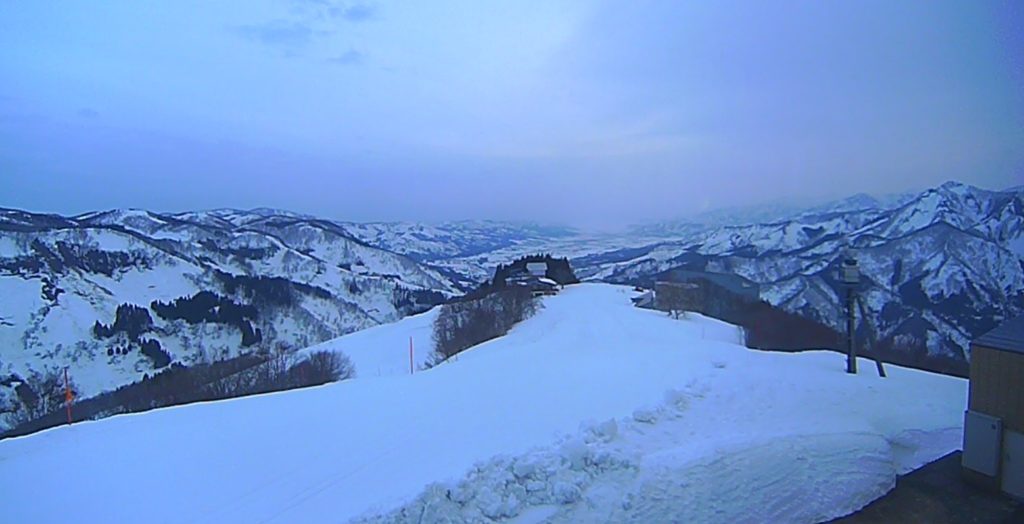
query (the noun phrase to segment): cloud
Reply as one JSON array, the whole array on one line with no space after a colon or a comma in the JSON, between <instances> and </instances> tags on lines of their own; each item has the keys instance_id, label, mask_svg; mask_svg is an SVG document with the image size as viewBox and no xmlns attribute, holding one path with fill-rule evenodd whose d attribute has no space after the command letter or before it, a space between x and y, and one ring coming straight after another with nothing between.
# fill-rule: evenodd
<instances>
[{"instance_id":1,"label":"cloud","mask_svg":"<svg viewBox=\"0 0 1024 524\"><path fill-rule=\"evenodd\" d=\"M350 49L335 58L328 59L328 62L335 64L349 66L362 64L365 57L365 54L354 49Z\"/></svg>"},{"instance_id":2,"label":"cloud","mask_svg":"<svg viewBox=\"0 0 1024 524\"><path fill-rule=\"evenodd\" d=\"M377 13L377 8L375 5L366 3L354 3L343 7L339 6L332 7L329 11L332 16L339 17L351 22L363 22L373 19Z\"/></svg>"},{"instance_id":3,"label":"cloud","mask_svg":"<svg viewBox=\"0 0 1024 524\"><path fill-rule=\"evenodd\" d=\"M338 18L355 23L367 21L376 17L378 9L375 3L359 1L355 2L341 2L333 0L290 0L291 12L302 18L320 20L330 18Z\"/></svg>"},{"instance_id":4,"label":"cloud","mask_svg":"<svg viewBox=\"0 0 1024 524\"><path fill-rule=\"evenodd\" d=\"M300 21L290 21L277 19L266 23L245 25L236 28L237 33L247 39L273 47L283 47L291 49L304 46L310 42L314 35L312 27L307 23Z\"/></svg>"},{"instance_id":5,"label":"cloud","mask_svg":"<svg viewBox=\"0 0 1024 524\"><path fill-rule=\"evenodd\" d=\"M299 49L307 46L312 42L337 33L339 20L352 23L359 23L376 18L378 9L375 4L360 2L337 2L333 0L291 0L291 7L288 15L267 22L243 25L234 27L233 31L244 38L268 46L283 49L288 56L297 56ZM362 54L352 50L330 61L343 64L353 64L361 61Z\"/></svg>"}]
</instances>

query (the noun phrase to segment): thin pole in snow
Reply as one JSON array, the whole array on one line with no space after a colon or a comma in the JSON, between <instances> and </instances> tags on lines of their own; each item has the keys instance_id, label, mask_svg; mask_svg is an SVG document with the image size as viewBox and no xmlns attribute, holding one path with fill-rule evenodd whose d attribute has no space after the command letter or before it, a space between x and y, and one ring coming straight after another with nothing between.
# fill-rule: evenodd
<instances>
[{"instance_id":1,"label":"thin pole in snow","mask_svg":"<svg viewBox=\"0 0 1024 524\"><path fill-rule=\"evenodd\" d=\"M853 287L849 286L847 290L847 373L852 374L857 374L857 358L855 338L855 296Z\"/></svg>"},{"instance_id":2,"label":"thin pole in snow","mask_svg":"<svg viewBox=\"0 0 1024 524\"><path fill-rule=\"evenodd\" d=\"M73 399L73 394L70 388L67 368L65 366L64 371L65 393L66 408L67 418L67 423L69 426L72 422L71 406Z\"/></svg>"},{"instance_id":3,"label":"thin pole in snow","mask_svg":"<svg viewBox=\"0 0 1024 524\"><path fill-rule=\"evenodd\" d=\"M857 305L859 309L862 321L867 329L867 342L869 346L872 357L876 363L876 367L879 377L886 378L887 376L881 360L878 355L878 334L870 324L866 306L864 304L863 297L857 297Z\"/></svg>"},{"instance_id":4,"label":"thin pole in snow","mask_svg":"<svg viewBox=\"0 0 1024 524\"><path fill-rule=\"evenodd\" d=\"M414 356L413 337L410 336L409 341L409 358L410 374L414 374Z\"/></svg>"}]
</instances>

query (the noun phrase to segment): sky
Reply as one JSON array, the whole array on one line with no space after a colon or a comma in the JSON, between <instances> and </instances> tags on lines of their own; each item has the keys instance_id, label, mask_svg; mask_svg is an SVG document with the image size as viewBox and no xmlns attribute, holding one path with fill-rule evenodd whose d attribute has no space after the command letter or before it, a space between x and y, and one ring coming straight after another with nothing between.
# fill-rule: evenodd
<instances>
[{"instance_id":1,"label":"sky","mask_svg":"<svg viewBox=\"0 0 1024 524\"><path fill-rule=\"evenodd\" d=\"M630 1L408 1L278 0L56 1L12 0L0 6L0 206L66 214L119 207L169 211L233 207L273 207L350 221L504 219L600 226L676 218L708 210L770 202L821 201L862 192L878 194L918 190L952 179L995 190L1024 183L1024 3L1017 1Z\"/></svg>"}]
</instances>

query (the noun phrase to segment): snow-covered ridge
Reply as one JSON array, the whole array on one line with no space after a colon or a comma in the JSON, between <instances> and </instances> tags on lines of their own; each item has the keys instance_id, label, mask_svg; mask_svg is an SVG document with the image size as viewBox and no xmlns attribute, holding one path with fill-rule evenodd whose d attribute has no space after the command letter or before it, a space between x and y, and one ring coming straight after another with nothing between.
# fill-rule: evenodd
<instances>
[{"instance_id":1,"label":"snow-covered ridge","mask_svg":"<svg viewBox=\"0 0 1024 524\"><path fill-rule=\"evenodd\" d=\"M145 338L157 340L176 362L186 364L218 360L253 351L292 351L356 330L397 320L410 312L420 310L460 290L446 274L402 255L377 248L351 236L335 223L269 210L249 212L226 210L171 215L131 209L90 213L70 218L8 210L0 212L0 349L0 432L21 416L24 398L16 393L17 386L34 375L67 366L81 396L91 396L141 379L158 370L136 347L126 355L108 352L129 343L122 337L99 340L92 331L94 323L112 324L119 304L132 304L148 309L153 301L170 302L206 290L258 309L253 328L260 330L262 341L244 346L238 328L223 324L168 321L149 311L155 323Z\"/></svg>"},{"instance_id":2,"label":"snow-covered ridge","mask_svg":"<svg viewBox=\"0 0 1024 524\"><path fill-rule=\"evenodd\" d=\"M509 222L473 221L438 224L341 222L270 209L247 211L225 209L168 214L141 210L110 210L71 218L13 210L0 210L0 320L0 412L11 410L14 394L4 378L71 362L77 369L76 379L87 393L101 391L152 371L143 358L108 357L88 336L93 322L111 323L116 305L127 302L145 306L153 300L167 301L205 289L225 291L215 274L277 277L308 290L292 308L276 309L261 319L263 333L295 349L354 330L398 319L405 310L395 307L395 293L434 291L450 295L490 278L495 267L527 254L544 253L570 257L577 274L586 279L628 283L649 281L661 272L681 266L738 274L761 285L762 297L783 308L835 326L841 318L833 275L838 255L846 245L856 246L867 284L864 294L873 325L885 342L897 342L916 358L963 359L970 340L1005 318L1024 313L1024 194L1020 190L990 191L950 182L918 194L879 198L858 195L824 206L791 210L784 218L762 223L731 224L690 223L631 230L624 234L595 234L564 228ZM237 332L218 326L168 326L158 322L160 342L184 363L240 353ZM62 257L60 243L91 262L54 270L48 265Z\"/></svg>"},{"instance_id":3,"label":"snow-covered ridge","mask_svg":"<svg viewBox=\"0 0 1024 524\"><path fill-rule=\"evenodd\" d=\"M528 253L547 252L570 257L577 274L584 278L625 283L644 282L669 269L681 267L736 273L761 285L763 297L778 306L837 327L840 320L839 299L832 275L844 247L855 246L868 283L865 293L873 324L885 343L901 346L914 358L963 360L971 340L1004 319L1024 313L1024 194L1019 190L989 191L953 181L919 193L876 198L861 194L825 205L808 208L771 206L721 221L668 222L630 230L627 234L576 234L555 238L521 235L488 251L433 259L433 264L477 282L489 276L494 267ZM436 258L435 241L444 245L446 233L427 229L403 237L402 251L414 257ZM361 237L372 244L381 235L403 236L407 226L381 224L381 230ZM767 218L764 222L740 222L744 219Z\"/></svg>"},{"instance_id":4,"label":"snow-covered ridge","mask_svg":"<svg viewBox=\"0 0 1024 524\"><path fill-rule=\"evenodd\" d=\"M989 191L951 181L902 201L895 207L805 214L781 222L705 229L658 245L627 260L602 261L600 257L593 257L592 269L582 271L584 275L620 282L631 282L685 264L713 271L737 273L762 285L762 295L774 304L835 326L840 323L839 298L833 276L838 258L846 245L854 247L868 285L864 291L873 324L889 342L901 336L902 344L921 352L921 359L931 354L964 359L971 339L992 328L1002 319L1024 314L1024 197L1016 191Z\"/></svg>"},{"instance_id":5,"label":"snow-covered ridge","mask_svg":"<svg viewBox=\"0 0 1024 524\"><path fill-rule=\"evenodd\" d=\"M446 364L410 375L404 369L409 334L423 347L416 318L343 337L324 346L351 353L357 365L357 379L317 388L157 410L54 429L24 438L0 441L0 492L5 493L5 517L14 521L57 522L66 519L66 507L74 507L79 520L102 522L139 520L140 515L158 515L167 522L343 522L359 518L375 522L434 522L446 516L456 522L660 522L669 514L704 522L765 521L815 522L852 511L889 490L897 475L957 448L966 396L966 380L892 367L886 380L869 373L846 375L841 355L819 352L797 354L761 353L740 346L736 327L696 315L680 320L631 306L631 288L582 283L546 300L540 312L502 337L473 348ZM66 505L44 504L43 498L59 489ZM56 467L62 475L38 476L38 472ZM117 503L109 498L111 484L117 484Z\"/></svg>"}]
</instances>

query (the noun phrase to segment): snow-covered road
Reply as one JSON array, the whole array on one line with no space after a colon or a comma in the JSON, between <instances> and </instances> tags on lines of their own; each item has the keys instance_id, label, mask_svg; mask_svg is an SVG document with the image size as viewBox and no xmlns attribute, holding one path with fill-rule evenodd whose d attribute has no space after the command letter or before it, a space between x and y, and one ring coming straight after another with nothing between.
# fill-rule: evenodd
<instances>
[{"instance_id":1,"label":"snow-covered road","mask_svg":"<svg viewBox=\"0 0 1024 524\"><path fill-rule=\"evenodd\" d=\"M58 522L71 518L91 522L338 522L382 512L387 520L403 520L402 513L471 520L505 516L518 522L600 520L646 522L687 517L705 521L812 521L855 509L889 489L896 475L957 448L966 393L964 380L891 367L889 379L844 374L842 356L832 353L781 354L750 351L739 345L735 327L695 315L681 321L630 306L628 288L596 284L574 286L547 300L543 311L502 338L486 343L433 370L408 376L408 331L424 333L424 317L400 321L355 345L347 336L330 345L351 351L362 378L314 389L159 410L56 429L25 438L0 442L0 491L4 498L3 518L16 522Z\"/></svg>"}]
</instances>

